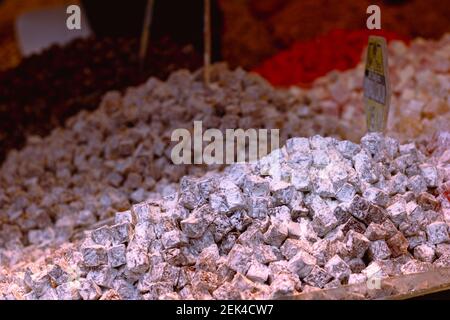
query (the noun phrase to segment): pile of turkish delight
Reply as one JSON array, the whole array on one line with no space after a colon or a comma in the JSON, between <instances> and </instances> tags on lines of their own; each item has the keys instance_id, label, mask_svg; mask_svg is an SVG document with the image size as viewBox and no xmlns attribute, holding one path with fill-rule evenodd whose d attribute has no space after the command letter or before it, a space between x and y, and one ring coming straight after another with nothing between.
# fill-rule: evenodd
<instances>
[{"instance_id":1,"label":"pile of turkish delight","mask_svg":"<svg viewBox=\"0 0 450 320\"><path fill-rule=\"evenodd\" d=\"M394 97L386 137L373 133L360 138L365 130L361 86L363 72L361 66L352 71L331 74L317 81L310 90L279 90L272 87L262 78L239 69L232 71L222 64L212 66L210 87L203 86L202 72L177 71L165 82L152 78L139 87L131 88L124 94L109 92L95 112L82 111L46 137L31 136L23 150L10 152L0 169L0 299L245 299L276 298L349 285L370 283L374 280L450 266L450 200L449 67L449 35L438 41L415 40L409 49L400 43L392 44L390 58ZM181 128L193 130L193 121L202 121L204 128L280 129L281 148L254 163L228 166L174 165L171 160L171 133ZM405 143L411 138L418 143Z\"/></svg>"},{"instance_id":2,"label":"pile of turkish delight","mask_svg":"<svg viewBox=\"0 0 450 320\"><path fill-rule=\"evenodd\" d=\"M47 299L254 299L287 297L303 292L365 282L403 274L411 274L450 266L450 240L449 236L450 208L447 196L441 190L443 186L449 186L449 159L432 164L413 144L400 144L394 139L375 134L363 136L360 144L318 136L289 139L284 147L253 163L231 165L222 173L208 173L202 177L182 177L178 191L159 200L152 200L133 205L131 210L116 213L114 223L89 231L86 239L38 263L26 265L13 272L5 272L0 289L4 298Z\"/></svg>"}]
</instances>

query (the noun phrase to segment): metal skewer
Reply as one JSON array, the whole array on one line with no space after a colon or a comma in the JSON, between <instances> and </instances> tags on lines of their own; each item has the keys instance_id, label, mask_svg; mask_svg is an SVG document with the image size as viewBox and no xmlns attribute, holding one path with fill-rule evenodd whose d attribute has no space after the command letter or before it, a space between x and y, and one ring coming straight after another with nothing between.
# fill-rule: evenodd
<instances>
[{"instance_id":1,"label":"metal skewer","mask_svg":"<svg viewBox=\"0 0 450 320\"><path fill-rule=\"evenodd\" d=\"M211 15L211 9L210 0L204 0L204 81L206 86L209 86L210 80L210 74L211 54L211 18L210 13Z\"/></svg>"},{"instance_id":2,"label":"metal skewer","mask_svg":"<svg viewBox=\"0 0 450 320\"><path fill-rule=\"evenodd\" d=\"M148 47L150 36L150 28L152 20L153 10L154 4L154 0L147 0L147 4L145 14L143 25L140 42L139 61L140 67L140 71L144 71L143 70L145 66L145 59L147 55Z\"/></svg>"}]
</instances>

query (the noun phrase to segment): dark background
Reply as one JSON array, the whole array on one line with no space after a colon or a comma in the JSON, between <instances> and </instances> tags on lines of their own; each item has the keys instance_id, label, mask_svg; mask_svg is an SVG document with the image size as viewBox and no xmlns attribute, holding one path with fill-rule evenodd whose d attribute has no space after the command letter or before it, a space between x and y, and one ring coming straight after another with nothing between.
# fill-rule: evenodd
<instances>
[{"instance_id":1,"label":"dark background","mask_svg":"<svg viewBox=\"0 0 450 320\"><path fill-rule=\"evenodd\" d=\"M182 43L190 43L194 45L198 51L203 50L203 13L204 11L203 0L154 0L154 11L151 29L151 38L157 39L169 35L175 42ZM139 0L124 1L116 0L83 0L82 3L88 18L90 25L97 36L139 36L141 32L147 0ZM220 38L222 18L216 1L211 1L212 21L213 60L221 60Z\"/></svg>"}]
</instances>

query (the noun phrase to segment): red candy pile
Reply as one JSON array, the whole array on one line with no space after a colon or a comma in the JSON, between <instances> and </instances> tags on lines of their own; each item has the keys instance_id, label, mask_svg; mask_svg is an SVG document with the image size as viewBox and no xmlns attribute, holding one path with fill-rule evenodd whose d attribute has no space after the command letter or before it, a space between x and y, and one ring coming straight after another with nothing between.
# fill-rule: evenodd
<instances>
[{"instance_id":1,"label":"red candy pile","mask_svg":"<svg viewBox=\"0 0 450 320\"><path fill-rule=\"evenodd\" d=\"M333 70L338 70L343 71L354 67L361 61L361 57L363 50L367 44L369 35L377 35L385 37L388 42L392 40L399 40L408 41L408 39L395 33L382 30L366 30L348 31L337 29L331 31L325 35L319 37L305 42L297 42L288 49L280 52L264 62L254 70L268 80L274 85L278 86L301 85L307 85L319 77L324 75Z\"/></svg>"}]
</instances>

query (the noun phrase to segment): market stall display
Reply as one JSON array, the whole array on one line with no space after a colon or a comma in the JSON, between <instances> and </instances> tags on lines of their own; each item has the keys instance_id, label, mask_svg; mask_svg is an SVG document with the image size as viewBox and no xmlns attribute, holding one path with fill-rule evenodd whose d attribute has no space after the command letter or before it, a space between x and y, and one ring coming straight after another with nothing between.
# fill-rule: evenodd
<instances>
[{"instance_id":1,"label":"market stall display","mask_svg":"<svg viewBox=\"0 0 450 320\"><path fill-rule=\"evenodd\" d=\"M419 1L381 1L383 30L364 30L368 1L252 1L193 0L189 2L138 0L123 11L123 1L110 2L109 16L104 15L102 2L85 0L83 9L93 23L95 36L51 48L22 60L17 67L0 72L0 300L277 300L330 299L403 299L450 289L450 36L446 14L449 8L440 1L430 0L437 8L422 5ZM7 38L22 7L0 0L0 27L4 24ZM217 5L223 11L224 23L222 27ZM182 315L190 302L182 301ZM226 61L215 63L223 52ZM42 43L54 42L50 34ZM427 27L413 25L432 21ZM402 20L417 15L416 21Z\"/></svg>"}]
</instances>

